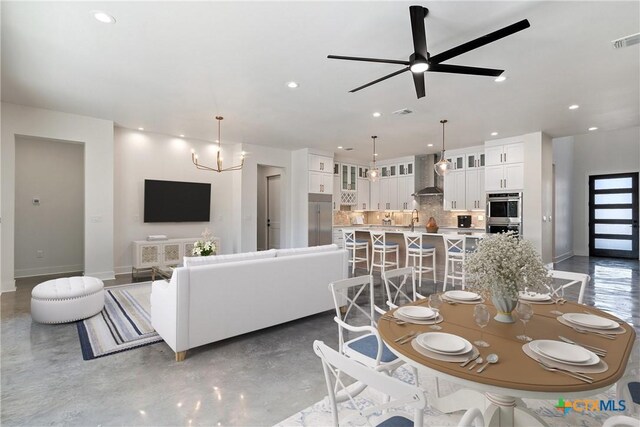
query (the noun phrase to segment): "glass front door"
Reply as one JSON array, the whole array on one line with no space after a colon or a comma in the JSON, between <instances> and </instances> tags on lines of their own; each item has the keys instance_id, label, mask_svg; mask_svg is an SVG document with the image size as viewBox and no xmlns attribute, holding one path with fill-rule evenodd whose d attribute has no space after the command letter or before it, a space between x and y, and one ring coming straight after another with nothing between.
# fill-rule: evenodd
<instances>
[{"instance_id":1,"label":"glass front door","mask_svg":"<svg viewBox=\"0 0 640 427\"><path fill-rule=\"evenodd\" d=\"M589 240L590 256L602 256L638 259L639 254L638 229L638 173L617 174L590 176L589 181Z\"/></svg>"}]
</instances>

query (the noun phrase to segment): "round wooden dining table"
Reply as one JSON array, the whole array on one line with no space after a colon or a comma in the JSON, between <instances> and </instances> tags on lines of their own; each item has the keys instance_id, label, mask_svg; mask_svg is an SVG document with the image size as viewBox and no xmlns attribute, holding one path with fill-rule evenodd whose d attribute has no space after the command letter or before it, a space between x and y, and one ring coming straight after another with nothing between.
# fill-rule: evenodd
<instances>
[{"instance_id":1,"label":"round wooden dining table","mask_svg":"<svg viewBox=\"0 0 640 427\"><path fill-rule=\"evenodd\" d=\"M542 419L526 407L521 398L556 400L560 397L568 398L586 398L608 390L625 372L636 337L633 327L612 315L592 307L571 302L563 304L533 304L534 314L527 326L526 333L535 340L545 339L559 341L559 335L581 344L597 347L607 351L603 359L609 367L605 372L587 374L594 379L590 384L560 373L547 371L523 351L524 342L515 338L523 332L523 324L519 322L507 324L492 320L482 331L482 339L491 345L487 348L477 348L484 359L492 352L499 356L498 363L490 365L481 373L455 363L436 360L426 356L415 350L410 341L400 344L394 340L411 332L421 333L435 332L430 326L410 323L400 324L389 320L379 319L378 330L382 339L392 352L408 364L419 369L432 370L436 377L460 385L461 389L449 395L430 399L430 404L445 413L477 407L484 411L486 426L519 426L547 425ZM481 328L475 324L473 316L474 304L452 304L444 303L440 309L443 320L439 331L457 335L471 342L480 340ZM559 321L559 313L589 313L617 321L624 330L612 340L593 333L581 333ZM492 315L496 315L496 308L484 301ZM428 301L423 299L409 305L428 305Z\"/></svg>"}]
</instances>

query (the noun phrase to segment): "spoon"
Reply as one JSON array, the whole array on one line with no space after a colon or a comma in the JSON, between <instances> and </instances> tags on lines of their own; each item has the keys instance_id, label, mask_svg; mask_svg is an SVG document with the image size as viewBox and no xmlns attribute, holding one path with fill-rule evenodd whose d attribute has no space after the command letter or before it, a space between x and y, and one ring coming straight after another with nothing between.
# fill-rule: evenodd
<instances>
[{"instance_id":1,"label":"spoon","mask_svg":"<svg viewBox=\"0 0 640 427\"><path fill-rule=\"evenodd\" d=\"M482 373L489 364L494 364L498 362L499 358L497 354L493 353L487 356L487 361L482 367L477 370L477 373Z\"/></svg>"},{"instance_id":2,"label":"spoon","mask_svg":"<svg viewBox=\"0 0 640 427\"><path fill-rule=\"evenodd\" d=\"M474 368L479 364L483 363L484 359L482 357L478 357L468 369L468 370L472 370Z\"/></svg>"}]
</instances>

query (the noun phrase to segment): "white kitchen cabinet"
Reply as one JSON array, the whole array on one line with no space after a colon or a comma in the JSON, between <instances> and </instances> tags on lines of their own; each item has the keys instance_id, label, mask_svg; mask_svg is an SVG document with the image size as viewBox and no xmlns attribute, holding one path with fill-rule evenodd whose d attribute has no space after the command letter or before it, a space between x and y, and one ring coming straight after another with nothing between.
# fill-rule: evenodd
<instances>
[{"instance_id":1,"label":"white kitchen cabinet","mask_svg":"<svg viewBox=\"0 0 640 427\"><path fill-rule=\"evenodd\" d=\"M331 174L332 172L332 166L334 166L334 160L330 157L312 154L309 154L308 159L309 165L308 167L309 171L321 172Z\"/></svg>"},{"instance_id":2,"label":"white kitchen cabinet","mask_svg":"<svg viewBox=\"0 0 640 427\"><path fill-rule=\"evenodd\" d=\"M370 182L370 202L371 210L377 210L379 211L384 209L382 204L380 200L380 180L374 182Z\"/></svg>"},{"instance_id":3,"label":"white kitchen cabinet","mask_svg":"<svg viewBox=\"0 0 640 427\"><path fill-rule=\"evenodd\" d=\"M371 210L370 197L370 182L366 179L358 178L357 187L357 200L355 208L357 210Z\"/></svg>"},{"instance_id":4,"label":"white kitchen cabinet","mask_svg":"<svg viewBox=\"0 0 640 427\"><path fill-rule=\"evenodd\" d=\"M465 164L466 156L464 153L457 153L453 152L455 153L445 153L445 157L451 164L451 170L462 170L465 168Z\"/></svg>"},{"instance_id":5,"label":"white kitchen cabinet","mask_svg":"<svg viewBox=\"0 0 640 427\"><path fill-rule=\"evenodd\" d=\"M486 203L485 186L485 168L476 168L474 169L467 169L466 174L466 193L465 197L466 201L466 210L485 210Z\"/></svg>"},{"instance_id":6,"label":"white kitchen cabinet","mask_svg":"<svg viewBox=\"0 0 640 427\"><path fill-rule=\"evenodd\" d=\"M487 192L492 191L515 190L522 190L524 185L524 163L516 163L512 164L508 164L495 166L489 166L485 167L485 189Z\"/></svg>"},{"instance_id":7,"label":"white kitchen cabinet","mask_svg":"<svg viewBox=\"0 0 640 427\"><path fill-rule=\"evenodd\" d=\"M340 163L338 162L334 162L334 165L333 174L339 176L340 174Z\"/></svg>"},{"instance_id":8,"label":"white kitchen cabinet","mask_svg":"<svg viewBox=\"0 0 640 427\"><path fill-rule=\"evenodd\" d=\"M456 171L454 170L445 175L444 182L444 194L443 209L448 211L453 210L466 210L466 178L465 171Z\"/></svg>"},{"instance_id":9,"label":"white kitchen cabinet","mask_svg":"<svg viewBox=\"0 0 640 427\"><path fill-rule=\"evenodd\" d=\"M382 210L398 210L398 187L397 178L392 178L380 179L380 204Z\"/></svg>"},{"instance_id":10,"label":"white kitchen cabinet","mask_svg":"<svg viewBox=\"0 0 640 427\"><path fill-rule=\"evenodd\" d=\"M358 178L367 179L368 179L367 172L368 174L369 168L368 166L367 166L358 166Z\"/></svg>"},{"instance_id":11,"label":"white kitchen cabinet","mask_svg":"<svg viewBox=\"0 0 640 427\"><path fill-rule=\"evenodd\" d=\"M403 210L412 210L414 207L414 198L412 195L415 191L414 177L411 175L407 176L400 176L397 178L398 186L397 184L398 192L398 209Z\"/></svg>"},{"instance_id":12,"label":"white kitchen cabinet","mask_svg":"<svg viewBox=\"0 0 640 427\"><path fill-rule=\"evenodd\" d=\"M519 142L509 144L490 146L485 147L486 165L491 166L507 164L520 163L524 162L524 143Z\"/></svg>"},{"instance_id":13,"label":"white kitchen cabinet","mask_svg":"<svg viewBox=\"0 0 640 427\"><path fill-rule=\"evenodd\" d=\"M409 175L413 176L414 174L414 161L406 161L399 164L398 165L398 176L409 176Z\"/></svg>"},{"instance_id":14,"label":"white kitchen cabinet","mask_svg":"<svg viewBox=\"0 0 640 427\"><path fill-rule=\"evenodd\" d=\"M391 165L379 165L380 170L381 172L381 176L382 178L395 177L398 175L398 167L395 163Z\"/></svg>"},{"instance_id":15,"label":"white kitchen cabinet","mask_svg":"<svg viewBox=\"0 0 640 427\"><path fill-rule=\"evenodd\" d=\"M485 166L485 156L484 149L480 151L470 152L466 154L466 166L465 164L467 170L481 168Z\"/></svg>"},{"instance_id":16,"label":"white kitchen cabinet","mask_svg":"<svg viewBox=\"0 0 640 427\"><path fill-rule=\"evenodd\" d=\"M341 191L351 191L355 192L357 189L357 166L353 165L345 164L341 164Z\"/></svg>"},{"instance_id":17,"label":"white kitchen cabinet","mask_svg":"<svg viewBox=\"0 0 640 427\"><path fill-rule=\"evenodd\" d=\"M339 211L341 206L341 197L340 180L340 176L338 175L333 175L333 210L335 211Z\"/></svg>"},{"instance_id":18,"label":"white kitchen cabinet","mask_svg":"<svg viewBox=\"0 0 640 427\"><path fill-rule=\"evenodd\" d=\"M329 194L333 194L333 181L334 175L330 173L319 172L313 171L309 171L309 193Z\"/></svg>"}]
</instances>

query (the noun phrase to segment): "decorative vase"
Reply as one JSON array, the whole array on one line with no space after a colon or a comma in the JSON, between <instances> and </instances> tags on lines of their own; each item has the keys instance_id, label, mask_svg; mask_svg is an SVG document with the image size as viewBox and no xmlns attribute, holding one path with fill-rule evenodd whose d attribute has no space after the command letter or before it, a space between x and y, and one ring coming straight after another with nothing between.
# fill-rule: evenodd
<instances>
[{"instance_id":1,"label":"decorative vase","mask_svg":"<svg viewBox=\"0 0 640 427\"><path fill-rule=\"evenodd\" d=\"M426 228L427 232L431 233L435 233L437 232L439 227L438 226L434 217L430 217L426 224Z\"/></svg>"},{"instance_id":2,"label":"decorative vase","mask_svg":"<svg viewBox=\"0 0 640 427\"><path fill-rule=\"evenodd\" d=\"M499 322L506 323L514 323L515 320L512 313L515 308L517 304L517 301L507 297L497 296L492 296L492 301L497 310L497 313L494 319Z\"/></svg>"}]
</instances>

